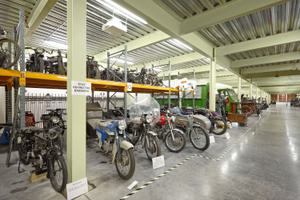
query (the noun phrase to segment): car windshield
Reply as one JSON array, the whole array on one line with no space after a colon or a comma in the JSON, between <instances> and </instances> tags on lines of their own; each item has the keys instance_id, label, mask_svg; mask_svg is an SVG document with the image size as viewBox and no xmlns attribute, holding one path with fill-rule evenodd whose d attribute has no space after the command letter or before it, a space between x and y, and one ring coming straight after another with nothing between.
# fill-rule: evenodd
<instances>
[{"instance_id":1,"label":"car windshield","mask_svg":"<svg viewBox=\"0 0 300 200\"><path fill-rule=\"evenodd\" d=\"M230 89L228 89L228 94L234 101L238 101L238 97L234 90Z\"/></svg>"}]
</instances>

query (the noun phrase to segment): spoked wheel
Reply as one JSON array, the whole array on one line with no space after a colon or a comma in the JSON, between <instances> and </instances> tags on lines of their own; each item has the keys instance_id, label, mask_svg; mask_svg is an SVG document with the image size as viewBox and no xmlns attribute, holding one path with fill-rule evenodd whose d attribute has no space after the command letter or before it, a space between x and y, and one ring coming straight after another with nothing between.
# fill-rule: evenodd
<instances>
[{"instance_id":1,"label":"spoked wheel","mask_svg":"<svg viewBox=\"0 0 300 200\"><path fill-rule=\"evenodd\" d=\"M225 133L227 129L227 124L225 120L220 118L221 119L217 118L219 119L214 119L214 128L213 126L211 132L217 135L221 135Z\"/></svg>"},{"instance_id":2,"label":"spoked wheel","mask_svg":"<svg viewBox=\"0 0 300 200\"><path fill-rule=\"evenodd\" d=\"M209 147L210 143L209 137L207 132L200 126L194 126L191 131L189 135L190 140L192 144L196 149L204 151L205 150Z\"/></svg>"},{"instance_id":3,"label":"spoked wheel","mask_svg":"<svg viewBox=\"0 0 300 200\"><path fill-rule=\"evenodd\" d=\"M149 160L152 160L152 158L157 157L161 155L161 149L159 143L158 138L154 136L146 136L145 141L144 139L145 143L144 146L146 154Z\"/></svg>"},{"instance_id":4,"label":"spoked wheel","mask_svg":"<svg viewBox=\"0 0 300 200\"><path fill-rule=\"evenodd\" d=\"M68 177L67 167L65 161L64 157L61 155L54 155L53 158L49 160L49 175L50 181L52 186L56 191L62 193L65 188L67 183Z\"/></svg>"},{"instance_id":5,"label":"spoked wheel","mask_svg":"<svg viewBox=\"0 0 300 200\"><path fill-rule=\"evenodd\" d=\"M16 65L20 55L20 49L18 45L15 41L5 38L4 39L0 39L0 67L6 68L7 69L15 65Z\"/></svg>"},{"instance_id":6,"label":"spoked wheel","mask_svg":"<svg viewBox=\"0 0 300 200\"><path fill-rule=\"evenodd\" d=\"M132 148L127 150L123 149L119 149L119 150L116 155L115 164L116 168L118 173L121 178L126 180L130 179L133 175L135 170L135 161L133 151L133 149Z\"/></svg>"},{"instance_id":7,"label":"spoked wheel","mask_svg":"<svg viewBox=\"0 0 300 200\"><path fill-rule=\"evenodd\" d=\"M184 134L180 131L175 129L173 130L168 132L165 139L165 144L168 150L172 152L179 152L185 147L186 141Z\"/></svg>"}]
</instances>

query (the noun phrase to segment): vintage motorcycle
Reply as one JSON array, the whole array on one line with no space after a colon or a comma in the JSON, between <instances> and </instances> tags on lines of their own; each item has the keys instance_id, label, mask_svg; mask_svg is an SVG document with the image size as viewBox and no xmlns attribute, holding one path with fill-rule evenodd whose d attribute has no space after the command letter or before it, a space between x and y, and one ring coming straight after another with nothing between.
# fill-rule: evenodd
<instances>
[{"instance_id":1,"label":"vintage motorcycle","mask_svg":"<svg viewBox=\"0 0 300 200\"><path fill-rule=\"evenodd\" d=\"M209 136L207 131L208 127L207 122L203 121L201 117L200 116L192 115L185 115L180 112L177 108L171 110L171 113L176 116L174 124L175 124L176 129L177 128L181 130L189 137L190 141L194 147L195 148L202 151L206 150L209 146L210 145L210 141Z\"/></svg>"},{"instance_id":2,"label":"vintage motorcycle","mask_svg":"<svg viewBox=\"0 0 300 200\"><path fill-rule=\"evenodd\" d=\"M185 146L186 142L185 135L183 131L177 128L174 128L175 119L176 117L171 115L170 111L168 109L165 115L161 115L161 119L160 121L161 125L165 127L165 129L164 127L165 132L161 134L163 134L163 140L168 150L172 152L180 152Z\"/></svg>"},{"instance_id":3,"label":"vintage motorcycle","mask_svg":"<svg viewBox=\"0 0 300 200\"><path fill-rule=\"evenodd\" d=\"M100 79L100 71L98 67L99 66L97 61L95 61L93 56L87 56L86 66L87 78L93 78Z\"/></svg>"},{"instance_id":4,"label":"vintage motorcycle","mask_svg":"<svg viewBox=\"0 0 300 200\"><path fill-rule=\"evenodd\" d=\"M57 109L47 109L48 114L43 114L41 117L42 122L43 124L43 128L46 130L48 130L55 127L59 127L60 133L56 139L55 138L55 143L59 145L62 150L64 146L64 135L66 128L63 117L62 115L63 115L66 109L63 109L59 108Z\"/></svg>"},{"instance_id":5,"label":"vintage motorcycle","mask_svg":"<svg viewBox=\"0 0 300 200\"><path fill-rule=\"evenodd\" d=\"M32 127L20 129L16 133L15 141L19 155L20 162L26 165L31 164L35 169L35 173L38 174L47 173L47 178L49 178L52 186L57 192L63 192L66 186L68 178L67 166L60 147L55 144L55 140L59 135L61 131L59 127L55 127L48 130L41 128ZM19 167L19 173L20 171L20 165Z\"/></svg>"},{"instance_id":6,"label":"vintage motorcycle","mask_svg":"<svg viewBox=\"0 0 300 200\"><path fill-rule=\"evenodd\" d=\"M127 131L129 136L128 137L132 144L136 145L140 140L145 151L148 159L151 160L153 158L161 155L161 149L159 143L159 141L156 133L150 130L153 125L153 115L151 114L143 114L140 119L141 120L133 120L128 123L128 126Z\"/></svg>"},{"instance_id":7,"label":"vintage motorcycle","mask_svg":"<svg viewBox=\"0 0 300 200\"><path fill-rule=\"evenodd\" d=\"M44 56L45 50L41 48L38 48L34 49L30 47L26 47L26 49L30 49L34 51L34 53L30 55L29 61L28 59L26 62L26 71L37 72L44 73L45 71L45 63Z\"/></svg>"},{"instance_id":8,"label":"vintage motorcycle","mask_svg":"<svg viewBox=\"0 0 300 200\"><path fill-rule=\"evenodd\" d=\"M194 114L198 114L202 115L206 117L210 120L211 124L210 130L209 131L214 134L217 135L223 135L227 130L227 123L224 119L219 113L210 111L211 110L205 109L196 109L194 112Z\"/></svg>"},{"instance_id":9,"label":"vintage motorcycle","mask_svg":"<svg viewBox=\"0 0 300 200\"><path fill-rule=\"evenodd\" d=\"M98 137L99 141L98 145L103 152L106 153L112 152L112 162L114 163L118 173L121 178L126 180L130 179L133 175L135 170L135 160L133 152L133 145L125 139L127 138L125 130L126 128L126 124L125 120L103 120L98 122L96 129L96 133Z\"/></svg>"},{"instance_id":10,"label":"vintage motorcycle","mask_svg":"<svg viewBox=\"0 0 300 200\"><path fill-rule=\"evenodd\" d=\"M6 38L5 39L6 32L2 28L0 25L0 68L8 69L16 65L20 55L20 48L16 41Z\"/></svg>"}]
</instances>

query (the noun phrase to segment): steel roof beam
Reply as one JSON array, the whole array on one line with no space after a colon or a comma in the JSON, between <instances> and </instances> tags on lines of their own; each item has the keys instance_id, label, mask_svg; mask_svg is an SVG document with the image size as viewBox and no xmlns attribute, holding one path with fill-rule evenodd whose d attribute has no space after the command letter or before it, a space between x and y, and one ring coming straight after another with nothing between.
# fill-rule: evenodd
<instances>
[{"instance_id":1,"label":"steel roof beam","mask_svg":"<svg viewBox=\"0 0 300 200\"><path fill-rule=\"evenodd\" d=\"M39 0L35 5L35 6L29 16L27 21L28 27L28 29L26 30L25 39L28 40L26 41L31 40L32 35L37 29L44 19L55 5L58 0Z\"/></svg>"},{"instance_id":2,"label":"steel roof beam","mask_svg":"<svg viewBox=\"0 0 300 200\"><path fill-rule=\"evenodd\" d=\"M273 63L284 62L288 61L299 60L300 58L300 52L290 52L292 53L287 53L272 55L259 57L255 58L245 59L233 61L231 67L234 68L244 67L248 66L261 65Z\"/></svg>"},{"instance_id":3,"label":"steel roof beam","mask_svg":"<svg viewBox=\"0 0 300 200\"><path fill-rule=\"evenodd\" d=\"M228 45L216 48L217 54L218 55L226 55L252 50L273 46L290 43L300 41L300 30L295 30L297 31L292 31L278 34L261 38L256 39Z\"/></svg>"},{"instance_id":4,"label":"steel roof beam","mask_svg":"<svg viewBox=\"0 0 300 200\"><path fill-rule=\"evenodd\" d=\"M252 1L246 0L236 0L224 4L215 8L201 13L185 20L180 24L180 34L186 34L192 32L214 25L225 22L225 21L229 21L235 18L252 13L285 1L280 0L250 0Z\"/></svg>"},{"instance_id":5,"label":"steel roof beam","mask_svg":"<svg viewBox=\"0 0 300 200\"><path fill-rule=\"evenodd\" d=\"M300 63L288 63L286 64L270 65L266 65L254 67L244 68L241 69L241 74L246 76L247 75L262 73L269 72L277 72L291 70L300 70Z\"/></svg>"},{"instance_id":6,"label":"steel roof beam","mask_svg":"<svg viewBox=\"0 0 300 200\"><path fill-rule=\"evenodd\" d=\"M200 53L212 57L213 45L204 38L198 38L199 35L192 33L192 35L184 37L181 37L180 32L180 28L181 20L176 19L163 8L153 0L142 1L130 0L116 0L116 2L137 14L144 17L149 23L159 29L173 37L180 38L185 42L190 45L194 47Z\"/></svg>"},{"instance_id":7,"label":"steel roof beam","mask_svg":"<svg viewBox=\"0 0 300 200\"><path fill-rule=\"evenodd\" d=\"M192 52L194 53L190 53L182 55L169 58L164 59L151 62L135 65L132 66L132 68L137 68L139 69L143 67L144 66L150 66L155 65L153 66L162 65L166 65L170 62L171 65L179 64L184 63L191 61L201 59L206 57L204 56L203 56L196 52Z\"/></svg>"},{"instance_id":8,"label":"steel roof beam","mask_svg":"<svg viewBox=\"0 0 300 200\"><path fill-rule=\"evenodd\" d=\"M121 45L108 50L95 55L95 60L100 61L102 61L106 59L107 57L107 52L111 52L112 53L120 51L124 49L125 45L127 46L127 51L131 51L147 46L155 43L160 42L169 38L170 36L161 31L155 31L155 32L148 34L144 36L131 41L125 44L123 44Z\"/></svg>"}]
</instances>

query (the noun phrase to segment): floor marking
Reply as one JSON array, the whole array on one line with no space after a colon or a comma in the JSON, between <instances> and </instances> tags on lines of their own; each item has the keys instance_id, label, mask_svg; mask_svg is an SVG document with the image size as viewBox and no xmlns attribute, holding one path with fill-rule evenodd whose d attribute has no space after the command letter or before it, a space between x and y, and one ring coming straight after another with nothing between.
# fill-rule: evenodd
<instances>
[{"instance_id":1,"label":"floor marking","mask_svg":"<svg viewBox=\"0 0 300 200\"><path fill-rule=\"evenodd\" d=\"M120 199L120 200L124 200L127 199L138 192L155 182L155 181L160 179L160 178L165 176L176 169L180 166L182 165L193 158L200 155L196 154L192 154L194 155L189 156L182 161L183 162L178 163L172 167L171 167L165 171L161 174L151 179L145 183L143 185L139 186L129 193L121 198Z\"/></svg>"}]
</instances>

